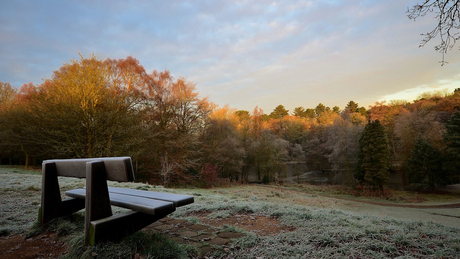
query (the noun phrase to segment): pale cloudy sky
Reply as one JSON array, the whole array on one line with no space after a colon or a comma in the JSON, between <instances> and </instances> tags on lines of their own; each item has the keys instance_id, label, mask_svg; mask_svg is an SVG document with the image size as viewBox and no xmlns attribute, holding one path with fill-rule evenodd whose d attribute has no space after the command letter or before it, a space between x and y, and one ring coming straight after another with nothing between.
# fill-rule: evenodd
<instances>
[{"instance_id":1,"label":"pale cloudy sky","mask_svg":"<svg viewBox=\"0 0 460 259\"><path fill-rule=\"evenodd\" d=\"M176 76L184 76L196 83L198 92L220 106L227 104L234 108L252 111L256 104L269 114L280 103L291 111L296 107L314 108L320 102L331 107L336 105L343 108L350 99L365 107L383 99L413 99L422 92L460 87L460 62L458 46L447 55L448 65L440 66L441 55L432 50L435 42L418 49L423 34L435 26L435 20L428 16L415 22L408 19L405 12L409 6L422 1L380 0L276 1L197 0L193 1L164 0L152 1L102 1L86 0L70 1L0 0L0 80L18 87L29 82L40 84L65 62L77 58L79 52L86 56L94 52L105 58L124 58L129 55L137 58L147 71L168 69Z\"/></svg>"}]
</instances>

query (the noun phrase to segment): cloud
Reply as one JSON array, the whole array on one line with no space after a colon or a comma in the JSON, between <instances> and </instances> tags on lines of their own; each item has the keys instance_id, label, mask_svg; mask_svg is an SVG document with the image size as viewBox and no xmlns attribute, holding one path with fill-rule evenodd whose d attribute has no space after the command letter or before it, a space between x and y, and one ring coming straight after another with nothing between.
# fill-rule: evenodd
<instances>
[{"instance_id":1,"label":"cloud","mask_svg":"<svg viewBox=\"0 0 460 259\"><path fill-rule=\"evenodd\" d=\"M250 110L257 105L268 112L280 103L292 110L296 106L314 107L320 102L330 106L344 106L351 99L365 106L385 97L424 85L431 86L443 80L450 80L457 75L459 60L453 55L448 57L452 63L441 68L437 62L441 57L431 49L433 44L419 50L420 33L428 31L433 21L426 18L416 22L408 20L404 13L407 7L417 1L403 2L395 0L383 1L214 1L199 0L191 2L185 1L86 1L6 1L0 9L0 56L0 81L7 81L16 86L29 82L40 83L42 78L48 77L65 62L81 54L100 53L103 57L123 58L129 55L137 58L148 71L169 69L175 76L184 76L196 83L198 91L220 105L229 104L234 107Z\"/></svg>"}]
</instances>

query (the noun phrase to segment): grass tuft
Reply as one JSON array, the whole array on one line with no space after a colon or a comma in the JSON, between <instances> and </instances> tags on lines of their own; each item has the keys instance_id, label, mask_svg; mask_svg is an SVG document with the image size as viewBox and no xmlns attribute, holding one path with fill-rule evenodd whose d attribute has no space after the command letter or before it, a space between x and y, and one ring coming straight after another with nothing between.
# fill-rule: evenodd
<instances>
[{"instance_id":1,"label":"grass tuft","mask_svg":"<svg viewBox=\"0 0 460 259\"><path fill-rule=\"evenodd\" d=\"M242 233L246 233L247 231L245 229L239 228L233 225L224 224L221 226L221 230L224 232L231 232Z\"/></svg>"},{"instance_id":2,"label":"grass tuft","mask_svg":"<svg viewBox=\"0 0 460 259\"><path fill-rule=\"evenodd\" d=\"M150 233L141 231L125 238L122 242L118 243L107 242L99 244L95 246L84 246L84 239L83 235L78 236L70 242L71 245L68 254L63 258L132 258L141 255L145 258L172 259L183 259L199 255L198 254L198 250L193 246L181 244L171 240L161 233Z\"/></svg>"},{"instance_id":3,"label":"grass tuft","mask_svg":"<svg viewBox=\"0 0 460 259\"><path fill-rule=\"evenodd\" d=\"M228 210L223 210L221 211L217 211L210 213L207 217L210 219L215 219L220 218L224 219L232 215L230 211Z\"/></svg>"},{"instance_id":4,"label":"grass tuft","mask_svg":"<svg viewBox=\"0 0 460 259\"><path fill-rule=\"evenodd\" d=\"M5 227L4 227L0 229L0 237L3 236L7 236L11 234L12 232L13 234L13 230L9 228Z\"/></svg>"}]
</instances>

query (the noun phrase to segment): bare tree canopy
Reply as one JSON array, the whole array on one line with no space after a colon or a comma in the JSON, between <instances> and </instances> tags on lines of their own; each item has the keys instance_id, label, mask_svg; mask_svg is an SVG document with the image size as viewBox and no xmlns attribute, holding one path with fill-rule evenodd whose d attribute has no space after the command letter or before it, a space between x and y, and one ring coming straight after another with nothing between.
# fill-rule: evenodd
<instances>
[{"instance_id":1,"label":"bare tree canopy","mask_svg":"<svg viewBox=\"0 0 460 259\"><path fill-rule=\"evenodd\" d=\"M439 62L443 65L448 62L445 61L445 54L452 49L458 39L460 39L460 34L457 29L460 29L460 0L426 0L421 4L417 4L407 9L407 16L411 19L415 20L420 17L424 17L429 13L435 13L435 18L437 21L436 27L432 30L422 35L425 37L420 44L420 48L431 40L439 36L441 42L435 46L435 50L442 54L442 61Z\"/></svg>"}]
</instances>

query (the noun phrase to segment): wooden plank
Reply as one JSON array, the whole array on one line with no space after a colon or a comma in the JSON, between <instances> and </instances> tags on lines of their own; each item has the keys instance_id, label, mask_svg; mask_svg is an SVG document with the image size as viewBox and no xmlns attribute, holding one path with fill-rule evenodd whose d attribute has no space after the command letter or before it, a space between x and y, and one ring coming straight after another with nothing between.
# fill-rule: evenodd
<instances>
[{"instance_id":1,"label":"wooden plank","mask_svg":"<svg viewBox=\"0 0 460 259\"><path fill-rule=\"evenodd\" d=\"M134 196L138 197L142 197L152 199L160 200L164 201L173 202L176 207L178 207L190 204L194 202L194 198L193 196L185 195L174 194L158 192L147 191L131 189L124 188L110 187L108 189L110 193L116 193Z\"/></svg>"},{"instance_id":2,"label":"wooden plank","mask_svg":"<svg viewBox=\"0 0 460 259\"><path fill-rule=\"evenodd\" d=\"M134 181L134 173L132 165L131 157L104 157L102 158L96 158L74 159L65 159L47 160L43 161L44 164L49 163L55 163L57 171L58 176L82 178L86 178L86 163L92 161L104 161L107 176L107 180L109 180L121 182Z\"/></svg>"},{"instance_id":3,"label":"wooden plank","mask_svg":"<svg viewBox=\"0 0 460 259\"><path fill-rule=\"evenodd\" d=\"M110 201L111 205L117 206L153 215L159 214L170 213L175 211L175 207L172 202L168 202L141 197L126 195L115 193L109 193ZM85 199L86 194L86 190L82 188L83 189L78 189L66 191L66 195L74 198Z\"/></svg>"}]
</instances>

